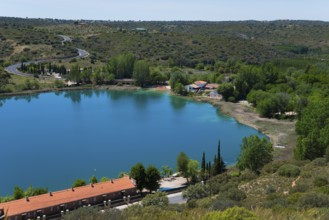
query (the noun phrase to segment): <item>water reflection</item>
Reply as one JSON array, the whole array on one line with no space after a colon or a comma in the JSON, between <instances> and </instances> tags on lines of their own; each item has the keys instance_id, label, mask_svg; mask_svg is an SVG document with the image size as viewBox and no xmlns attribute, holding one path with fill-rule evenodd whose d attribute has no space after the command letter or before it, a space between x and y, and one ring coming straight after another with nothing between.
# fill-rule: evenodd
<instances>
[{"instance_id":1,"label":"water reflection","mask_svg":"<svg viewBox=\"0 0 329 220\"><path fill-rule=\"evenodd\" d=\"M64 96L65 98L69 98L73 103L80 103L81 101L81 93L82 95L81 91L68 91L70 92L65 92Z\"/></svg>"},{"instance_id":2,"label":"water reflection","mask_svg":"<svg viewBox=\"0 0 329 220\"><path fill-rule=\"evenodd\" d=\"M187 103L188 102L186 98L172 96L168 96L170 97L170 103L172 107L176 110L180 110L184 109Z\"/></svg>"},{"instance_id":3,"label":"water reflection","mask_svg":"<svg viewBox=\"0 0 329 220\"><path fill-rule=\"evenodd\" d=\"M30 103L33 99L37 99L39 98L39 94L32 94L30 95L23 95L15 96L1 97L0 100L0 107L5 106L3 105L7 102L6 101L14 99L16 101L22 100L27 102Z\"/></svg>"}]
</instances>

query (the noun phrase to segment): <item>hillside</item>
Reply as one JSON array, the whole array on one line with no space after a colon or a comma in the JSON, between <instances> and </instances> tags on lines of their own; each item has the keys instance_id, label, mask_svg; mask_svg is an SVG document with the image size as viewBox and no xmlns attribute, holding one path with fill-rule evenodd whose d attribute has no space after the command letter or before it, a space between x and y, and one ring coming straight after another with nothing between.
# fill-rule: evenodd
<instances>
[{"instance_id":1,"label":"hillside","mask_svg":"<svg viewBox=\"0 0 329 220\"><path fill-rule=\"evenodd\" d=\"M212 64L219 60L224 61L231 59L256 64L275 59L292 58L306 58L327 59L329 52L329 23L317 21L291 21L287 20L266 22L252 21L230 22L143 22L95 21L74 21L43 19L30 19L8 18L0 17L0 43L1 51L0 60L7 61L16 61L23 58L33 58L51 56L51 53L59 56L63 54L70 54L75 47L83 48L91 52L93 62L107 62L110 57L126 52L130 52L140 58L146 59L158 64L167 64L171 62L179 66L187 66L194 67L197 63ZM58 39L58 34L64 34L72 37L75 41L63 50ZM144 28L139 30L135 28Z\"/></svg>"}]
</instances>

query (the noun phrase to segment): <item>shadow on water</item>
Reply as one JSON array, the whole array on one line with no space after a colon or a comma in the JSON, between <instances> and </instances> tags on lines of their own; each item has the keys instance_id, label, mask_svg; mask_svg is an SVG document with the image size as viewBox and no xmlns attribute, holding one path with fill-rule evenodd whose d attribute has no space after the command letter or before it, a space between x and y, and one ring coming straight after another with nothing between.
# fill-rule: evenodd
<instances>
[{"instance_id":1,"label":"shadow on water","mask_svg":"<svg viewBox=\"0 0 329 220\"><path fill-rule=\"evenodd\" d=\"M31 95L23 95L8 97L1 97L0 100L0 107L5 106L3 105L7 102L5 101L12 100L18 101L22 100L25 101L29 103L34 99L38 99L39 98L39 94L33 94Z\"/></svg>"},{"instance_id":2,"label":"shadow on water","mask_svg":"<svg viewBox=\"0 0 329 220\"><path fill-rule=\"evenodd\" d=\"M107 95L107 97L111 99L112 101L116 101L121 99L125 97L129 97L132 96L132 93L127 91L106 91Z\"/></svg>"},{"instance_id":3,"label":"shadow on water","mask_svg":"<svg viewBox=\"0 0 329 220\"><path fill-rule=\"evenodd\" d=\"M67 91L69 92L65 92L64 97L69 99L74 103L80 103L81 101L81 95L82 95L81 91Z\"/></svg>"},{"instance_id":4,"label":"shadow on water","mask_svg":"<svg viewBox=\"0 0 329 220\"><path fill-rule=\"evenodd\" d=\"M170 103L174 110L183 110L185 107L188 101L186 98L173 96L170 95L169 97L170 99Z\"/></svg>"}]
</instances>

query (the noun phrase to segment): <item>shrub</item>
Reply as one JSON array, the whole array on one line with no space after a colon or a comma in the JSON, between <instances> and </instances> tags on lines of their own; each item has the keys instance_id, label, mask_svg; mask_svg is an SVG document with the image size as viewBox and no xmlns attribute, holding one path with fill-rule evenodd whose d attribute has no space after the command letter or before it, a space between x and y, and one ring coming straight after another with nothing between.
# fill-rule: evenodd
<instances>
[{"instance_id":1,"label":"shrub","mask_svg":"<svg viewBox=\"0 0 329 220\"><path fill-rule=\"evenodd\" d=\"M275 161L271 162L265 165L264 166L262 169L262 173L267 174L269 174L276 173L279 168L287 162L285 161Z\"/></svg>"},{"instance_id":2,"label":"shrub","mask_svg":"<svg viewBox=\"0 0 329 220\"><path fill-rule=\"evenodd\" d=\"M300 207L306 208L321 207L327 207L327 206L329 202L329 196L324 194L317 193L311 192L312 193L307 193L300 197L299 202Z\"/></svg>"},{"instance_id":3,"label":"shrub","mask_svg":"<svg viewBox=\"0 0 329 220\"><path fill-rule=\"evenodd\" d=\"M313 180L313 184L317 187L320 187L324 186L328 184L328 181L326 177L316 177L314 181Z\"/></svg>"},{"instance_id":4,"label":"shrub","mask_svg":"<svg viewBox=\"0 0 329 220\"><path fill-rule=\"evenodd\" d=\"M295 177L299 175L300 173L300 168L294 165L290 164L284 164L286 165L282 165L278 170L278 174L281 176L290 177Z\"/></svg>"},{"instance_id":5,"label":"shrub","mask_svg":"<svg viewBox=\"0 0 329 220\"><path fill-rule=\"evenodd\" d=\"M305 192L311 188L311 187L308 183L304 182L298 182L295 187L294 186L291 190L291 193L304 192Z\"/></svg>"},{"instance_id":6,"label":"shrub","mask_svg":"<svg viewBox=\"0 0 329 220\"><path fill-rule=\"evenodd\" d=\"M288 203L291 204L296 204L299 200L302 195L303 194L298 192L296 193L290 194L287 199Z\"/></svg>"},{"instance_id":7,"label":"shrub","mask_svg":"<svg viewBox=\"0 0 329 220\"><path fill-rule=\"evenodd\" d=\"M241 181L248 181L253 180L257 178L258 178L257 174L256 174L253 172L249 170L246 170L242 172L239 178Z\"/></svg>"},{"instance_id":8,"label":"shrub","mask_svg":"<svg viewBox=\"0 0 329 220\"><path fill-rule=\"evenodd\" d=\"M205 220L247 220L256 220L258 219L253 212L250 211L245 208L239 207L232 207L234 208L230 208L222 212L216 211L210 212L205 215L202 219Z\"/></svg>"},{"instance_id":9,"label":"shrub","mask_svg":"<svg viewBox=\"0 0 329 220\"><path fill-rule=\"evenodd\" d=\"M266 189L266 194L271 194L276 192L276 190L275 186L271 185L266 186L266 187L265 191Z\"/></svg>"},{"instance_id":10,"label":"shrub","mask_svg":"<svg viewBox=\"0 0 329 220\"><path fill-rule=\"evenodd\" d=\"M228 102L230 102L235 103L236 101L235 97L232 96L228 98Z\"/></svg>"},{"instance_id":11,"label":"shrub","mask_svg":"<svg viewBox=\"0 0 329 220\"><path fill-rule=\"evenodd\" d=\"M212 204L210 208L212 210L222 211L228 208L229 208L233 207L237 205L237 202L229 199L224 198L220 199L220 198L216 200L212 203Z\"/></svg>"},{"instance_id":12,"label":"shrub","mask_svg":"<svg viewBox=\"0 0 329 220\"><path fill-rule=\"evenodd\" d=\"M316 158L316 159L312 161L313 166L326 166L327 165L327 161L326 158Z\"/></svg>"},{"instance_id":13,"label":"shrub","mask_svg":"<svg viewBox=\"0 0 329 220\"><path fill-rule=\"evenodd\" d=\"M169 200L166 193L162 192L158 192L156 193L147 195L146 197L142 199L142 205L145 206L157 206L161 207L166 206L169 204Z\"/></svg>"},{"instance_id":14,"label":"shrub","mask_svg":"<svg viewBox=\"0 0 329 220\"><path fill-rule=\"evenodd\" d=\"M236 188L232 188L230 189L225 193L226 197L232 200L237 201L241 201L245 199L246 198L246 194L242 191Z\"/></svg>"},{"instance_id":15,"label":"shrub","mask_svg":"<svg viewBox=\"0 0 329 220\"><path fill-rule=\"evenodd\" d=\"M188 200L198 199L206 197L209 195L210 195L209 188L207 185L204 185L199 183L188 187L187 190L183 191L183 197L187 199Z\"/></svg>"},{"instance_id":16,"label":"shrub","mask_svg":"<svg viewBox=\"0 0 329 220\"><path fill-rule=\"evenodd\" d=\"M329 185L324 185L326 186L323 186L318 189L317 188L317 192L329 195Z\"/></svg>"}]
</instances>

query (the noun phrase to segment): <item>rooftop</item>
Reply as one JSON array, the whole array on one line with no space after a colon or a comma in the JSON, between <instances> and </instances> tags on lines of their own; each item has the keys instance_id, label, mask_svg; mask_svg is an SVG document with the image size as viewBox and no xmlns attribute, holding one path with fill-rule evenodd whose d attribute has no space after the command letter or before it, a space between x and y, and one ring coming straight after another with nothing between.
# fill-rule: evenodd
<instances>
[{"instance_id":1,"label":"rooftop","mask_svg":"<svg viewBox=\"0 0 329 220\"><path fill-rule=\"evenodd\" d=\"M50 207L67 203L81 200L102 195L120 191L127 189L134 188L135 186L132 179L127 176L125 177L106 182L96 183L96 184L77 187L72 190L72 188L60 191L45 194L28 198L28 201L26 198L4 203L0 203L0 209L4 209L5 213L8 209L8 216L11 216L25 213L33 210L37 210L42 209L46 207Z\"/></svg>"}]
</instances>

